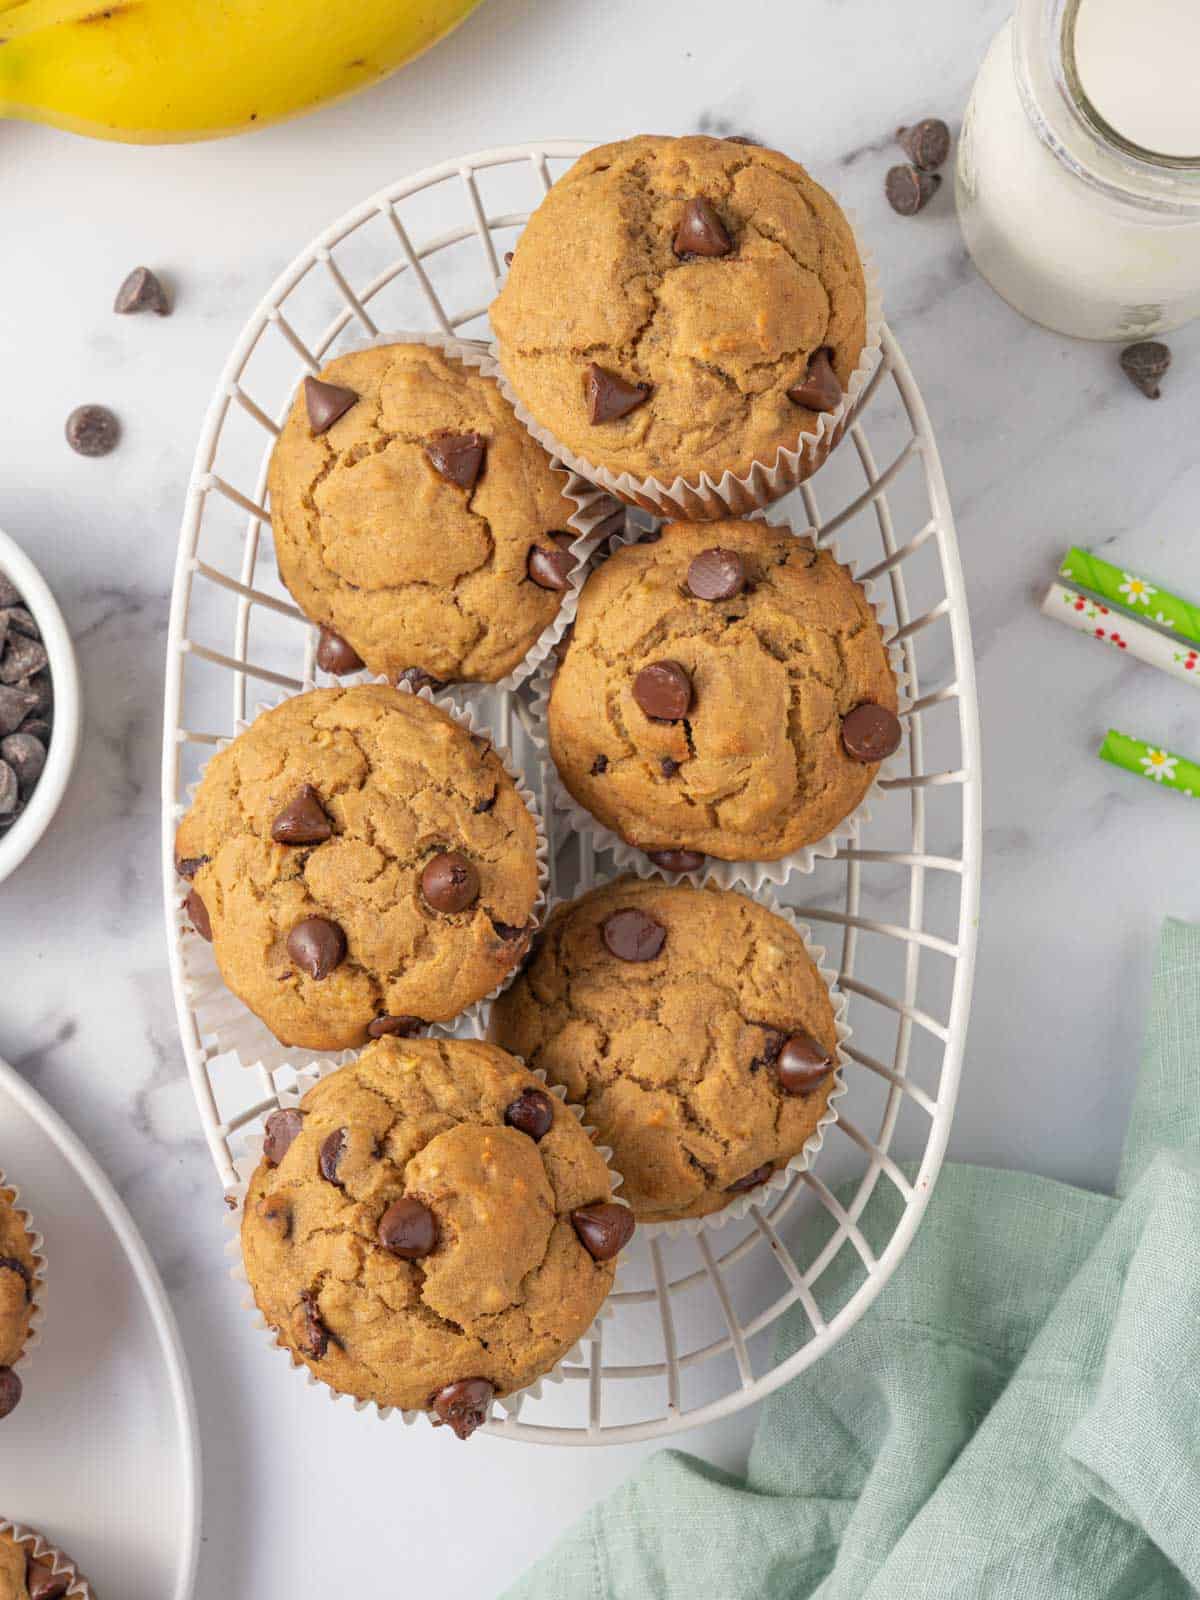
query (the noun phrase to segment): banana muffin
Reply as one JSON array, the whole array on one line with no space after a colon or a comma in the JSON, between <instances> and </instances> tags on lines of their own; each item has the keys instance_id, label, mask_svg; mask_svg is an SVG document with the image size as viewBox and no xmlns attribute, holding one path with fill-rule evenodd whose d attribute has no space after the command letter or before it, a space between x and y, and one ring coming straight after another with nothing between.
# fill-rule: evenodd
<instances>
[{"instance_id":1,"label":"banana muffin","mask_svg":"<svg viewBox=\"0 0 1200 1600\"><path fill-rule=\"evenodd\" d=\"M793 926L767 908L735 892L623 878L555 908L525 970L493 1008L492 1037L562 1086L613 1153L613 1164L623 1177L622 1195L641 1222L703 1217L756 1187L802 1150L825 1111L836 1071L838 1036L830 992Z\"/></svg>"},{"instance_id":2,"label":"banana muffin","mask_svg":"<svg viewBox=\"0 0 1200 1600\"><path fill-rule=\"evenodd\" d=\"M17 1208L15 1191L5 1187L0 1173L0 1419L9 1415L22 1398L22 1381L13 1368L22 1355L29 1338L34 1307L35 1280L40 1267L26 1215Z\"/></svg>"},{"instance_id":3,"label":"banana muffin","mask_svg":"<svg viewBox=\"0 0 1200 1600\"><path fill-rule=\"evenodd\" d=\"M80 1600L91 1600L93 1592L69 1558L50 1546L33 1530L0 1518L0 1600L55 1600L64 1596L78 1596Z\"/></svg>"},{"instance_id":4,"label":"banana muffin","mask_svg":"<svg viewBox=\"0 0 1200 1600\"><path fill-rule=\"evenodd\" d=\"M799 165L777 151L719 138L642 136L590 150L557 182L530 219L517 245L508 278L490 313L503 374L535 422L585 462L637 479L745 475L756 461L772 467L779 451L816 429L820 415L837 409L867 341L866 287L853 232L836 203Z\"/></svg>"},{"instance_id":5,"label":"banana muffin","mask_svg":"<svg viewBox=\"0 0 1200 1600\"><path fill-rule=\"evenodd\" d=\"M582 593L571 640L554 677L548 711L550 751L570 794L605 825L672 871L698 867L704 855L730 860L774 860L824 838L857 807L901 737L896 684L877 620L860 585L829 553L786 531L755 521L668 525L658 541L622 546L590 576Z\"/></svg>"},{"instance_id":6,"label":"banana muffin","mask_svg":"<svg viewBox=\"0 0 1200 1600\"><path fill-rule=\"evenodd\" d=\"M268 1117L262 1158L248 1187L241 1230L245 1266L257 1304L283 1347L333 1389L382 1406L426 1411L464 1439L485 1420L492 1401L525 1387L554 1367L588 1329L612 1286L617 1256L634 1231L632 1213L611 1200L612 1174L575 1115L518 1061L491 1045L476 1041L383 1038L307 1092L298 1107Z\"/></svg>"},{"instance_id":7,"label":"banana muffin","mask_svg":"<svg viewBox=\"0 0 1200 1600\"><path fill-rule=\"evenodd\" d=\"M400 343L342 355L301 386L272 457L269 479L272 525L280 576L306 616L323 627L321 665L340 674L365 666L394 680L409 670L435 680L497 681L513 671L554 618L570 587L573 502L564 493L566 477L516 419L493 379L435 347Z\"/></svg>"},{"instance_id":8,"label":"banana muffin","mask_svg":"<svg viewBox=\"0 0 1200 1600\"><path fill-rule=\"evenodd\" d=\"M422 697L376 684L309 691L265 713L211 760L176 837L176 868L192 885L186 908L196 931L211 941L224 982L286 1044L332 1051L453 1017L509 975L527 948L540 887L535 821L493 748Z\"/></svg>"}]
</instances>

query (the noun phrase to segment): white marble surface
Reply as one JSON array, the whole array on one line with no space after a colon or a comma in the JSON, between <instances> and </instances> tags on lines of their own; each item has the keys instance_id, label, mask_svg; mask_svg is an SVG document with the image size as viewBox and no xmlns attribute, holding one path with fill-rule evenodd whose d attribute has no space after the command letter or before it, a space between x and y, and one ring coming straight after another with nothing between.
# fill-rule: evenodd
<instances>
[{"instance_id":1,"label":"white marble surface","mask_svg":"<svg viewBox=\"0 0 1200 1600\"><path fill-rule=\"evenodd\" d=\"M874 0L784 6L770 0L644 6L629 0L491 0L454 38L399 77L347 105L250 138L179 150L107 147L17 125L0 127L0 418L0 523L38 559L78 635L87 696L87 740L70 798L45 843L0 894L0 1050L69 1118L120 1186L159 1261L184 1331L203 1419L207 1498L200 1596L432 1591L448 1597L492 1593L645 1452L638 1449L560 1452L478 1438L471 1444L371 1430L344 1409L320 1406L248 1337L220 1255L221 1206L181 1065L166 974L157 845L161 681L168 594L181 503L203 408L232 339L269 280L318 227L387 180L449 155L532 136L608 137L634 131L746 131L799 154L856 209L884 272L888 313L911 358L938 430L955 505L973 614L984 727L986 862L978 977L967 1068L950 1154L1103 1187L1112 1182L1132 1086L1156 930L1163 915L1200 916L1194 861L1200 811L1098 764L1093 749L1109 723L1200 753L1200 696L1042 620L1035 603L1068 543L1088 540L1184 592L1200 593L1195 524L1200 334L1181 332L1164 399L1152 406L1116 376L1113 350L1072 344L1024 324L974 274L957 233L949 188L914 222L892 217L880 195L894 125L933 110L955 121L1006 0L932 0L907 10ZM120 453L99 463L74 457L61 441L64 415L82 399L112 403L128 430ZM114 286L139 261L161 267L176 286L171 320L113 318ZM724 1465L741 1461L754 1417L744 1415L684 1441Z\"/></svg>"}]
</instances>

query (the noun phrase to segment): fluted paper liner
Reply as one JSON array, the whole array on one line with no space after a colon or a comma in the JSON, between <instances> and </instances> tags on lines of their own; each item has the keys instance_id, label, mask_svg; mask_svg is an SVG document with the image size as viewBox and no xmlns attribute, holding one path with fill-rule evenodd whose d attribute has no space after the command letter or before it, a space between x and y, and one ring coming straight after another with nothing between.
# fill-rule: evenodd
<instances>
[{"instance_id":1,"label":"fluted paper liner","mask_svg":"<svg viewBox=\"0 0 1200 1600\"><path fill-rule=\"evenodd\" d=\"M63 1552L50 1544L36 1531L22 1524L0 1518L0 1535L6 1535L28 1549L28 1553L35 1559L49 1564L52 1573L56 1575L69 1574L71 1581L65 1593L72 1600L95 1600L94 1592L90 1584L79 1571L75 1563Z\"/></svg>"},{"instance_id":2,"label":"fluted paper liner","mask_svg":"<svg viewBox=\"0 0 1200 1600\"><path fill-rule=\"evenodd\" d=\"M18 1187L0 1170L0 1190L11 1197L11 1204L23 1223L34 1257L34 1268L31 1287L31 1310L29 1331L21 1352L12 1365L14 1369L21 1368L23 1378L32 1352L39 1342L45 1314L46 1260L43 1236L35 1228L28 1210L23 1207Z\"/></svg>"},{"instance_id":3,"label":"fluted paper liner","mask_svg":"<svg viewBox=\"0 0 1200 1600\"><path fill-rule=\"evenodd\" d=\"M267 1027L224 983L211 945L196 934L184 909L186 894L181 882L180 900L174 912L186 988L201 1038L213 1041L213 1054L233 1053L243 1067L261 1066L271 1073L285 1066L294 1068L296 1060L326 1063L330 1068L345 1064L359 1053L356 1049L322 1052L282 1044ZM549 848L544 822L535 798L508 748L496 742L470 705L424 687L415 691L408 684L390 685L385 679L363 680L391 686L398 694L414 694L441 709L471 735L489 741L530 814L535 827L538 886L531 914L535 927L540 926L549 880ZM427 1036L452 1036L465 1030L482 1035L487 1005L512 982L520 966L519 961L493 990L447 1021L427 1024ZM256 718L293 697L284 695L272 702L261 702L255 707ZM194 798L208 762L187 789L189 802ZM235 737L252 724L238 719ZM232 740L220 740L213 755L228 747Z\"/></svg>"},{"instance_id":4,"label":"fluted paper liner","mask_svg":"<svg viewBox=\"0 0 1200 1600\"><path fill-rule=\"evenodd\" d=\"M240 1234L244 1205L252 1176L261 1160L267 1111L258 1122L259 1131L244 1136L242 1152L233 1159L237 1182L225 1190L226 1224L233 1232L225 1250L231 1260L230 1277L247 1288L241 1302L269 1347L287 1357L294 1370L303 1370L308 1386L322 1388L333 1403L347 1402L355 1412L371 1411L379 1421L398 1415L407 1427L424 1416L433 1424L432 1414L426 1410L404 1410L361 1399L338 1390L323 1381L282 1342L257 1305L244 1267ZM582 1345L598 1338L598 1325L612 1315L611 1301L619 1286L620 1260L609 1294L589 1326L553 1366L528 1385L489 1402L488 1421L497 1405L510 1417L516 1417L526 1399L541 1399L544 1385L565 1382L564 1366L582 1360ZM595 1130L583 1121L583 1109L567 1101L565 1088L547 1084L544 1070L526 1068L576 1117L609 1168L612 1180L611 1200L621 1203L617 1193L624 1179L611 1165L612 1149L596 1142ZM336 1066L315 1060L295 1074L295 1088L276 1090L279 1108L297 1107L309 1089L336 1070ZM524 1068L521 1057L513 1057Z\"/></svg>"}]
</instances>

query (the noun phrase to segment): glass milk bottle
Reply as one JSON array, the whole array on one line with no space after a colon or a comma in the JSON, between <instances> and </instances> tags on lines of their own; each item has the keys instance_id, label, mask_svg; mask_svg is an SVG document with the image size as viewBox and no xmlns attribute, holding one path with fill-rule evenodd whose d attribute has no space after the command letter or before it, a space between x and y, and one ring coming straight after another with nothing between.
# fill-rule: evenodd
<instances>
[{"instance_id":1,"label":"glass milk bottle","mask_svg":"<svg viewBox=\"0 0 1200 1600\"><path fill-rule=\"evenodd\" d=\"M964 237L977 267L999 293L1024 315L1057 331L1082 338L1129 341L1170 330L1200 314L1200 0L1018 0L1016 14L995 38L979 73L963 123L957 166L957 204Z\"/></svg>"}]
</instances>

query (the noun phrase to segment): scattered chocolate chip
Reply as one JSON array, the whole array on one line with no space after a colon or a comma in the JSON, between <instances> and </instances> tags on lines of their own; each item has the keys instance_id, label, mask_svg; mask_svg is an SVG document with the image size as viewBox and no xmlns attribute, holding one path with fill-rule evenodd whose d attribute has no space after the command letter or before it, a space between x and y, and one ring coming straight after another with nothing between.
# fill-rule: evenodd
<instances>
[{"instance_id":1,"label":"scattered chocolate chip","mask_svg":"<svg viewBox=\"0 0 1200 1600\"><path fill-rule=\"evenodd\" d=\"M756 1168L727 1186L726 1193L743 1193L758 1187L770 1177L773 1171L773 1165L769 1162Z\"/></svg>"},{"instance_id":2,"label":"scattered chocolate chip","mask_svg":"<svg viewBox=\"0 0 1200 1600\"><path fill-rule=\"evenodd\" d=\"M641 405L650 397L652 386L646 383L630 383L619 375L594 363L590 363L584 373L584 389L589 423L596 425L622 418Z\"/></svg>"},{"instance_id":3,"label":"scattered chocolate chip","mask_svg":"<svg viewBox=\"0 0 1200 1600\"><path fill-rule=\"evenodd\" d=\"M6 647L0 660L0 682L11 685L21 682L46 669L48 662L48 655L43 645L37 640L14 632L9 635Z\"/></svg>"},{"instance_id":4,"label":"scattered chocolate chip","mask_svg":"<svg viewBox=\"0 0 1200 1600\"><path fill-rule=\"evenodd\" d=\"M612 1260L628 1244L634 1233L636 1224L633 1212L629 1207L611 1202L584 1206L571 1213L571 1220L577 1234L589 1254L598 1262Z\"/></svg>"},{"instance_id":5,"label":"scattered chocolate chip","mask_svg":"<svg viewBox=\"0 0 1200 1600\"><path fill-rule=\"evenodd\" d=\"M387 1036L410 1037L418 1033L426 1025L422 1018L401 1014L381 1014L368 1024L367 1031L369 1038L376 1039Z\"/></svg>"},{"instance_id":6,"label":"scattered chocolate chip","mask_svg":"<svg viewBox=\"0 0 1200 1600\"><path fill-rule=\"evenodd\" d=\"M184 902L184 909L195 932L206 941L211 943L213 939L211 920L206 905L196 890L192 888Z\"/></svg>"},{"instance_id":7,"label":"scattered chocolate chip","mask_svg":"<svg viewBox=\"0 0 1200 1600\"><path fill-rule=\"evenodd\" d=\"M75 452L87 457L103 457L116 447L120 434L120 426L115 415L105 407L93 404L77 407L68 417L65 427L66 441Z\"/></svg>"},{"instance_id":8,"label":"scattered chocolate chip","mask_svg":"<svg viewBox=\"0 0 1200 1600\"><path fill-rule=\"evenodd\" d=\"M494 1387L489 1381L479 1378L470 1378L451 1383L431 1396L428 1407L434 1412L434 1426L448 1425L459 1440L466 1440L486 1421L490 1405L495 1393Z\"/></svg>"},{"instance_id":9,"label":"scattered chocolate chip","mask_svg":"<svg viewBox=\"0 0 1200 1600\"><path fill-rule=\"evenodd\" d=\"M554 1120L553 1101L547 1093L539 1089L527 1088L506 1109L504 1122L538 1142L549 1132Z\"/></svg>"},{"instance_id":10,"label":"scattered chocolate chip","mask_svg":"<svg viewBox=\"0 0 1200 1600\"><path fill-rule=\"evenodd\" d=\"M317 789L312 784L304 784L272 822L271 837L277 843L288 845L315 844L328 840L332 835L332 824L324 809Z\"/></svg>"},{"instance_id":11,"label":"scattered chocolate chip","mask_svg":"<svg viewBox=\"0 0 1200 1600\"><path fill-rule=\"evenodd\" d=\"M694 850L678 849L666 849L662 850L649 850L645 852L649 860L664 870L675 873L688 873L699 869L706 860L705 854Z\"/></svg>"},{"instance_id":12,"label":"scattered chocolate chip","mask_svg":"<svg viewBox=\"0 0 1200 1600\"><path fill-rule=\"evenodd\" d=\"M899 747L902 737L901 724L896 714L884 707L870 702L863 702L843 717L841 733L842 744L847 754L854 760L869 764L880 762L894 753Z\"/></svg>"},{"instance_id":13,"label":"scattered chocolate chip","mask_svg":"<svg viewBox=\"0 0 1200 1600\"><path fill-rule=\"evenodd\" d=\"M480 880L477 868L467 857L458 852L442 852L432 858L425 866L421 875L421 889L427 904L435 911L450 914L464 911L477 900L480 892Z\"/></svg>"},{"instance_id":14,"label":"scattered chocolate chip","mask_svg":"<svg viewBox=\"0 0 1200 1600\"><path fill-rule=\"evenodd\" d=\"M272 1166L278 1166L303 1128L303 1114L297 1107L275 1110L266 1118L263 1145L263 1158Z\"/></svg>"},{"instance_id":15,"label":"scattered chocolate chip","mask_svg":"<svg viewBox=\"0 0 1200 1600\"><path fill-rule=\"evenodd\" d=\"M24 685L12 686L0 685L0 737L4 737L18 730L28 715L37 709L39 704L39 694L33 689Z\"/></svg>"},{"instance_id":16,"label":"scattered chocolate chip","mask_svg":"<svg viewBox=\"0 0 1200 1600\"><path fill-rule=\"evenodd\" d=\"M351 389L307 376L304 381L305 399L310 426L314 436L323 434L358 402L360 395Z\"/></svg>"},{"instance_id":17,"label":"scattered chocolate chip","mask_svg":"<svg viewBox=\"0 0 1200 1600\"><path fill-rule=\"evenodd\" d=\"M0 1366L0 1419L7 1417L19 1404L22 1394L22 1382L19 1376L11 1367Z\"/></svg>"},{"instance_id":18,"label":"scattered chocolate chip","mask_svg":"<svg viewBox=\"0 0 1200 1600\"><path fill-rule=\"evenodd\" d=\"M363 670L364 662L350 644L338 634L325 626L321 626L316 654L317 665L324 671L335 676L346 675Z\"/></svg>"},{"instance_id":19,"label":"scattered chocolate chip","mask_svg":"<svg viewBox=\"0 0 1200 1600\"><path fill-rule=\"evenodd\" d=\"M402 683L408 685L412 692L416 693L423 688L428 688L432 692L436 692L444 687L444 681L438 679L419 667L410 667L403 670L398 676L398 684Z\"/></svg>"},{"instance_id":20,"label":"scattered chocolate chip","mask_svg":"<svg viewBox=\"0 0 1200 1600\"><path fill-rule=\"evenodd\" d=\"M503 258L506 266L511 266L514 256L514 251L506 251Z\"/></svg>"},{"instance_id":21,"label":"scattered chocolate chip","mask_svg":"<svg viewBox=\"0 0 1200 1600\"><path fill-rule=\"evenodd\" d=\"M628 962L644 962L657 958L665 943L668 930L651 915L630 907L610 914L601 925L602 938L607 948L615 957Z\"/></svg>"},{"instance_id":22,"label":"scattered chocolate chip","mask_svg":"<svg viewBox=\"0 0 1200 1600\"><path fill-rule=\"evenodd\" d=\"M195 875L201 866L209 862L210 857L203 855L191 858L184 858L176 854L174 862L176 873L185 879L190 881Z\"/></svg>"},{"instance_id":23,"label":"scattered chocolate chip","mask_svg":"<svg viewBox=\"0 0 1200 1600\"><path fill-rule=\"evenodd\" d=\"M286 1241L291 1236L293 1223L291 1204L284 1195L277 1194L263 1197L257 1206L258 1214L269 1231L282 1241Z\"/></svg>"},{"instance_id":24,"label":"scattered chocolate chip","mask_svg":"<svg viewBox=\"0 0 1200 1600\"><path fill-rule=\"evenodd\" d=\"M430 1208L414 1197L404 1196L389 1205L380 1219L377 1232L379 1243L393 1255L406 1260L414 1260L426 1257L436 1248L439 1233L437 1220Z\"/></svg>"},{"instance_id":25,"label":"scattered chocolate chip","mask_svg":"<svg viewBox=\"0 0 1200 1600\"><path fill-rule=\"evenodd\" d=\"M1142 341L1124 348L1119 357L1121 369L1146 398L1156 399L1160 397L1160 384L1171 364L1171 351L1167 345L1159 341Z\"/></svg>"},{"instance_id":26,"label":"scattered chocolate chip","mask_svg":"<svg viewBox=\"0 0 1200 1600\"><path fill-rule=\"evenodd\" d=\"M942 166L949 155L951 140L950 130L945 122L937 118L925 118L911 126L902 126L896 130L896 138L914 166L923 171L932 171Z\"/></svg>"},{"instance_id":27,"label":"scattered chocolate chip","mask_svg":"<svg viewBox=\"0 0 1200 1600\"><path fill-rule=\"evenodd\" d=\"M114 311L119 314L134 314L150 310L160 316L168 315L170 309L166 294L158 277L149 268L137 267L123 281L114 300Z\"/></svg>"},{"instance_id":28,"label":"scattered chocolate chip","mask_svg":"<svg viewBox=\"0 0 1200 1600\"><path fill-rule=\"evenodd\" d=\"M4 761L0 759L0 818L6 818L16 812L20 796L19 782L15 771Z\"/></svg>"},{"instance_id":29,"label":"scattered chocolate chip","mask_svg":"<svg viewBox=\"0 0 1200 1600\"><path fill-rule=\"evenodd\" d=\"M348 1128L340 1127L328 1134L320 1145L318 1162L321 1175L330 1183L340 1187L338 1168L343 1155L348 1136Z\"/></svg>"},{"instance_id":30,"label":"scattered chocolate chip","mask_svg":"<svg viewBox=\"0 0 1200 1600\"><path fill-rule=\"evenodd\" d=\"M660 771L662 776L669 779L677 773L680 767L680 763L673 758L667 757L660 758Z\"/></svg>"},{"instance_id":31,"label":"scattered chocolate chip","mask_svg":"<svg viewBox=\"0 0 1200 1600\"><path fill-rule=\"evenodd\" d=\"M425 451L433 467L443 479L467 491L472 490L481 473L485 461L486 441L479 433L473 432L461 435L441 434L425 444Z\"/></svg>"},{"instance_id":32,"label":"scattered chocolate chip","mask_svg":"<svg viewBox=\"0 0 1200 1600\"><path fill-rule=\"evenodd\" d=\"M287 938L286 949L293 962L312 979L319 981L324 979L339 966L345 957L347 948L344 932L336 923L321 917L304 918L293 927Z\"/></svg>"},{"instance_id":33,"label":"scattered chocolate chip","mask_svg":"<svg viewBox=\"0 0 1200 1600\"><path fill-rule=\"evenodd\" d=\"M667 660L650 664L639 671L634 680L632 688L633 698L646 716L656 721L675 722L685 717L692 703L692 682L686 671L678 662Z\"/></svg>"},{"instance_id":34,"label":"scattered chocolate chip","mask_svg":"<svg viewBox=\"0 0 1200 1600\"><path fill-rule=\"evenodd\" d=\"M832 365L829 348L823 346L812 354L804 381L788 389L787 396L796 404L811 411L825 413L835 411L842 401L843 390Z\"/></svg>"},{"instance_id":35,"label":"scattered chocolate chip","mask_svg":"<svg viewBox=\"0 0 1200 1600\"><path fill-rule=\"evenodd\" d=\"M70 1572L54 1573L51 1567L43 1560L39 1560L29 1557L27 1561L26 1576L26 1588L28 1592L29 1600L57 1600L66 1595L73 1580Z\"/></svg>"},{"instance_id":36,"label":"scattered chocolate chip","mask_svg":"<svg viewBox=\"0 0 1200 1600\"><path fill-rule=\"evenodd\" d=\"M715 208L704 198L693 198L686 201L673 243L674 254L680 256L723 257L733 249L732 240Z\"/></svg>"},{"instance_id":37,"label":"scattered chocolate chip","mask_svg":"<svg viewBox=\"0 0 1200 1600\"><path fill-rule=\"evenodd\" d=\"M599 776L604 774L607 770L609 764L607 755L603 753L599 753L594 759L590 769L591 776Z\"/></svg>"},{"instance_id":38,"label":"scattered chocolate chip","mask_svg":"<svg viewBox=\"0 0 1200 1600\"><path fill-rule=\"evenodd\" d=\"M832 1061L818 1042L805 1032L797 1032L786 1038L774 1062L780 1087L785 1094L804 1096L814 1091L833 1069Z\"/></svg>"},{"instance_id":39,"label":"scattered chocolate chip","mask_svg":"<svg viewBox=\"0 0 1200 1600\"><path fill-rule=\"evenodd\" d=\"M700 552L689 564L686 581L688 590L697 598L706 601L730 599L740 593L745 583L745 571L743 561L737 552L717 547L713 547Z\"/></svg>"},{"instance_id":40,"label":"scattered chocolate chip","mask_svg":"<svg viewBox=\"0 0 1200 1600\"><path fill-rule=\"evenodd\" d=\"M32 1274L26 1264L15 1257L0 1257L0 1271L10 1271L20 1278L24 1284L25 1298L28 1303L32 1297Z\"/></svg>"},{"instance_id":41,"label":"scattered chocolate chip","mask_svg":"<svg viewBox=\"0 0 1200 1600\"><path fill-rule=\"evenodd\" d=\"M323 1359L328 1351L329 1333L319 1313L316 1295L309 1291L302 1291L297 1313L300 1324L297 1337L298 1347L301 1353L315 1360Z\"/></svg>"},{"instance_id":42,"label":"scattered chocolate chip","mask_svg":"<svg viewBox=\"0 0 1200 1600\"><path fill-rule=\"evenodd\" d=\"M940 174L922 172L912 165L896 165L888 171L885 183L886 198L894 211L903 216L912 216L921 210L938 190L942 182Z\"/></svg>"},{"instance_id":43,"label":"scattered chocolate chip","mask_svg":"<svg viewBox=\"0 0 1200 1600\"><path fill-rule=\"evenodd\" d=\"M568 589L570 577L576 564L569 551L562 549L547 550L543 547L535 544L530 547L527 559L527 572L530 579L542 589L562 592Z\"/></svg>"}]
</instances>

